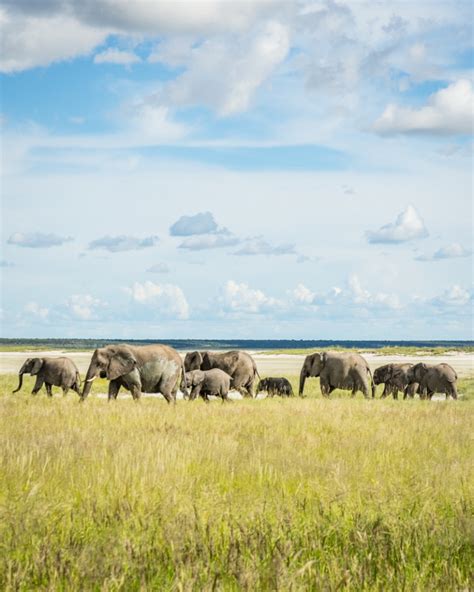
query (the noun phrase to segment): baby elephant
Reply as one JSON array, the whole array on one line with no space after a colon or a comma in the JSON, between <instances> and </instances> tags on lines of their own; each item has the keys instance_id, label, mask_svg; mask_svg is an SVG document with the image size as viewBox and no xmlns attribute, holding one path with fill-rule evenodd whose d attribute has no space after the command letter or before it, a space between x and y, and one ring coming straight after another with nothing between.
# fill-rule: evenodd
<instances>
[{"instance_id":1,"label":"baby elephant","mask_svg":"<svg viewBox=\"0 0 474 592\"><path fill-rule=\"evenodd\" d=\"M283 397L287 397L294 396L291 384L286 378L282 377L277 378L269 377L261 380L258 386L258 392L262 391L266 391L272 398L275 394Z\"/></svg>"},{"instance_id":2,"label":"baby elephant","mask_svg":"<svg viewBox=\"0 0 474 592\"><path fill-rule=\"evenodd\" d=\"M45 384L48 396L52 397L52 386L59 386L63 389L63 394L66 395L70 387L80 395L80 388L81 382L79 372L74 363L68 357L59 357L57 358L28 358L22 366L19 372L19 386L13 393L17 392L21 389L23 380L23 374L27 373L37 378L33 389L32 394L36 395L43 385Z\"/></svg>"},{"instance_id":3,"label":"baby elephant","mask_svg":"<svg viewBox=\"0 0 474 592\"><path fill-rule=\"evenodd\" d=\"M384 398L391 394L394 399L398 399L398 392L403 391L405 400L409 395L412 399L418 391L419 387L418 383L414 382L410 383L408 376L409 371L413 368L413 364L406 363L408 364L387 364L376 369L373 375L374 384L384 384L384 389L381 398Z\"/></svg>"},{"instance_id":4,"label":"baby elephant","mask_svg":"<svg viewBox=\"0 0 474 592\"><path fill-rule=\"evenodd\" d=\"M207 402L209 402L209 396L216 396L221 397L223 401L231 401L228 397L231 381L231 376L222 370L215 368L208 370L193 370L185 374L186 386L191 388L190 400L194 400L199 395Z\"/></svg>"}]
</instances>

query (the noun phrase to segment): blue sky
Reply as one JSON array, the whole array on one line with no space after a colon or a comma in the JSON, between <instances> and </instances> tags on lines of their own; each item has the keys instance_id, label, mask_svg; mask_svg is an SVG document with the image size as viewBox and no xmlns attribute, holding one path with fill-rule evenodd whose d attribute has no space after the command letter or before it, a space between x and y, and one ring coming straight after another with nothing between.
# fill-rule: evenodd
<instances>
[{"instance_id":1,"label":"blue sky","mask_svg":"<svg viewBox=\"0 0 474 592\"><path fill-rule=\"evenodd\" d=\"M472 339L472 136L473 130L472 3L458 2L231 1L162 2L103 0L5 0L0 3L1 50L2 335L12 337L228 338L423 339Z\"/></svg>"}]
</instances>

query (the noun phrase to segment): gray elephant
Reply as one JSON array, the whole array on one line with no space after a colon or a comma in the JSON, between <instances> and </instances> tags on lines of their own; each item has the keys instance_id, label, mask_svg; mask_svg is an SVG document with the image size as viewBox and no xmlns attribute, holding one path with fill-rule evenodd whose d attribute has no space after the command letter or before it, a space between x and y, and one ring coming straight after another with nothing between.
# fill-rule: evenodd
<instances>
[{"instance_id":1,"label":"gray elephant","mask_svg":"<svg viewBox=\"0 0 474 592\"><path fill-rule=\"evenodd\" d=\"M299 395L303 396L304 387L306 378L311 377L320 377L320 384L321 392L324 397L328 397L333 390L337 388L345 390L351 390L353 397L360 389L366 398L369 396L369 377L371 384L372 399L375 395L375 388L369 366L365 359L358 354L347 352L342 353L334 352L313 353L306 357L300 374Z\"/></svg>"},{"instance_id":2,"label":"gray elephant","mask_svg":"<svg viewBox=\"0 0 474 592\"><path fill-rule=\"evenodd\" d=\"M221 353L203 352L194 351L186 354L184 362L186 372L197 369L208 370L215 368L221 369L232 377L232 387L240 392L244 397L247 396L255 397L254 383L259 376L255 362L251 356L247 353L242 351L233 351Z\"/></svg>"},{"instance_id":3,"label":"gray elephant","mask_svg":"<svg viewBox=\"0 0 474 592\"><path fill-rule=\"evenodd\" d=\"M270 398L276 395L283 397L293 397L294 395L292 387L290 382L286 378L282 377L270 377L260 380L257 389L258 392L265 391Z\"/></svg>"},{"instance_id":4,"label":"gray elephant","mask_svg":"<svg viewBox=\"0 0 474 592\"><path fill-rule=\"evenodd\" d=\"M410 383L408 376L408 373L413 366L413 364L408 363L406 364L387 364L376 369L373 375L373 380L375 385L384 383L384 389L381 398L384 398L391 394L394 399L398 399L398 392L402 391L404 395L403 398L406 399L409 395L412 399L417 392L418 392L419 386L417 382Z\"/></svg>"},{"instance_id":5,"label":"gray elephant","mask_svg":"<svg viewBox=\"0 0 474 592\"><path fill-rule=\"evenodd\" d=\"M46 357L44 358L28 358L24 363L19 371L19 384L17 389L12 392L15 393L21 390L24 374L29 374L36 377L36 381L32 391L35 396L44 384L47 392L48 396L52 397L52 386L60 386L65 396L70 388L80 394L80 389L81 383L79 371L73 361L66 357L60 357L54 358Z\"/></svg>"},{"instance_id":6,"label":"gray elephant","mask_svg":"<svg viewBox=\"0 0 474 592\"><path fill-rule=\"evenodd\" d=\"M109 379L108 396L109 400L116 399L119 391L122 386L130 392L135 400L139 399L142 392L161 393L168 403L175 402L178 389L181 379L181 387L186 397L187 391L184 382L184 369L182 361L177 351L168 346L159 344L143 346L134 346L123 344L116 344L95 350L88 369L81 398L84 400L88 395L91 389L92 383L98 376Z\"/></svg>"},{"instance_id":7,"label":"gray elephant","mask_svg":"<svg viewBox=\"0 0 474 592\"><path fill-rule=\"evenodd\" d=\"M454 369L449 365L445 363L434 365L428 365L424 363L418 363L409 370L408 377L410 383L419 383L420 387L420 396L423 398L427 397L431 399L434 393L445 393L446 397L451 396L455 399L458 398L456 382L458 377Z\"/></svg>"},{"instance_id":8,"label":"gray elephant","mask_svg":"<svg viewBox=\"0 0 474 592\"><path fill-rule=\"evenodd\" d=\"M231 376L222 370L216 368L209 370L193 370L185 374L186 382L186 386L191 388L190 400L194 400L199 395L207 402L209 402L209 396L216 396L221 397L223 401L230 401L228 395L231 383Z\"/></svg>"}]
</instances>

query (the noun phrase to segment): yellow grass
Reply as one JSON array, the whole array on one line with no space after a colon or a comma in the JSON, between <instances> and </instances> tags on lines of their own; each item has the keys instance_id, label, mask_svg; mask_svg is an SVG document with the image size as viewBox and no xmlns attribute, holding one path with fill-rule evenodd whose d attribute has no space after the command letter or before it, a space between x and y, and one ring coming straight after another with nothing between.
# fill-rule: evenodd
<instances>
[{"instance_id":1,"label":"yellow grass","mask_svg":"<svg viewBox=\"0 0 474 592\"><path fill-rule=\"evenodd\" d=\"M349 399L347 395L322 401L316 381L310 381L307 399L238 401L228 404L179 401L175 408L158 399L106 401L93 396L81 405L73 392L67 397L30 396L28 379L21 393L9 395L17 377L5 376L0 377L0 588L8 590L342 590L467 590L472 583L473 487L472 459L473 381L463 381L464 401L438 402Z\"/></svg>"}]
</instances>

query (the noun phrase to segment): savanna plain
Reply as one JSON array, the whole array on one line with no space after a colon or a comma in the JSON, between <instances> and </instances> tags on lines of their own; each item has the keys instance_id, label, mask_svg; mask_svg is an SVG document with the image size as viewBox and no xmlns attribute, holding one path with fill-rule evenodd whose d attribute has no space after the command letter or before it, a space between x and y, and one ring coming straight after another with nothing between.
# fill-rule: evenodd
<instances>
[{"instance_id":1,"label":"savanna plain","mask_svg":"<svg viewBox=\"0 0 474 592\"><path fill-rule=\"evenodd\" d=\"M318 378L307 381L307 398L239 400L226 404L181 401L170 407L163 400L145 397L137 404L129 396L112 403L96 395L107 391L106 382L98 379L88 400L80 405L76 393L47 398L43 391L35 397L30 396L33 378L26 377L21 391L13 395L18 379L12 372L0 375L0 589L11 590L471 590L472 580L474 521L473 451L474 377L468 368L459 380L460 400L436 401L350 398L348 393L336 390L328 401L321 398ZM297 375L287 373L297 393ZM271 364L258 361L267 373Z\"/></svg>"}]
</instances>

